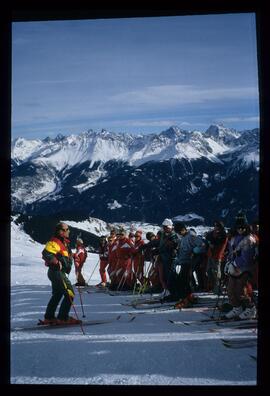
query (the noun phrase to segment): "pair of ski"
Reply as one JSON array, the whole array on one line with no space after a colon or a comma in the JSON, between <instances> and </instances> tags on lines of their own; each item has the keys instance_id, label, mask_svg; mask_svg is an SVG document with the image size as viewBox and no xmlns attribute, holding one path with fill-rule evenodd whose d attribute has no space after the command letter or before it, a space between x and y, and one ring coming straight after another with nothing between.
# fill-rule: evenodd
<instances>
[{"instance_id":1,"label":"pair of ski","mask_svg":"<svg viewBox=\"0 0 270 396\"><path fill-rule=\"evenodd\" d=\"M108 292L108 294L111 296L132 296L136 294L131 290L113 290Z\"/></svg>"},{"instance_id":2,"label":"pair of ski","mask_svg":"<svg viewBox=\"0 0 270 396\"><path fill-rule=\"evenodd\" d=\"M137 299L128 303L131 306L145 305L160 304L164 304L167 302L162 299L163 298L157 297L152 297L154 298L146 299ZM199 300L193 303L191 303L191 307L195 307L193 308L200 307L205 307L214 308L215 306L215 301L206 301L203 299ZM172 302L171 303L175 304L178 302L176 301Z\"/></svg>"},{"instance_id":3,"label":"pair of ski","mask_svg":"<svg viewBox=\"0 0 270 396\"><path fill-rule=\"evenodd\" d=\"M86 285L88 286L76 286L79 292L96 293L106 293L108 292L108 288L106 287L90 285Z\"/></svg>"},{"instance_id":4,"label":"pair of ski","mask_svg":"<svg viewBox=\"0 0 270 396\"><path fill-rule=\"evenodd\" d=\"M230 348L236 349L243 348L248 348L257 346L257 338L237 338L233 339L221 339L222 342L225 347Z\"/></svg>"},{"instance_id":5,"label":"pair of ski","mask_svg":"<svg viewBox=\"0 0 270 396\"><path fill-rule=\"evenodd\" d=\"M175 307L176 303L177 302L153 302L151 303L136 303L138 304L131 303L127 303L122 305L130 306L136 309L148 309L157 308L155 309L166 307L171 307L171 309L180 310L186 310L184 311L190 310L194 311L203 310L208 310L213 308L206 305L195 304L188 307L179 308Z\"/></svg>"},{"instance_id":6,"label":"pair of ski","mask_svg":"<svg viewBox=\"0 0 270 396\"><path fill-rule=\"evenodd\" d=\"M231 330L235 329L236 330L241 330L254 329L255 332L257 328L257 322L255 321L246 321L248 322L240 323L236 322L222 323L217 323L218 327L219 328L215 328L209 329L209 331L216 332L220 332L225 329L228 328Z\"/></svg>"},{"instance_id":7,"label":"pair of ski","mask_svg":"<svg viewBox=\"0 0 270 396\"><path fill-rule=\"evenodd\" d=\"M150 304L138 303L137 304L131 303L124 303L121 305L132 307L135 309L149 310L156 309L168 308L175 309L175 302L163 302L165 303L158 302L154 302Z\"/></svg>"},{"instance_id":8,"label":"pair of ski","mask_svg":"<svg viewBox=\"0 0 270 396\"><path fill-rule=\"evenodd\" d=\"M214 323L219 326L226 327L226 325L231 326L236 326L239 328L245 328L256 327L257 325L257 319L234 319L236 318L230 319L209 318L205 319L189 321L178 321L169 319L169 322L173 323L173 324L190 326L191 325L203 325L211 323Z\"/></svg>"},{"instance_id":9,"label":"pair of ski","mask_svg":"<svg viewBox=\"0 0 270 396\"><path fill-rule=\"evenodd\" d=\"M16 327L11 329L11 331L28 331L53 329L66 328L82 326L86 326L99 325L112 323L120 320L121 316L122 315L119 315L115 318L104 320L85 320L80 323L74 323L48 324L44 324L44 321L40 319L39 320L37 324L33 326L23 327ZM133 314L130 319L129 318L127 322L131 322L136 318Z\"/></svg>"},{"instance_id":10,"label":"pair of ski","mask_svg":"<svg viewBox=\"0 0 270 396\"><path fill-rule=\"evenodd\" d=\"M144 314L142 315L148 314L163 313L169 313L175 309L174 306L163 306L161 307L154 307L145 309L141 308L136 311L136 314Z\"/></svg>"}]
</instances>

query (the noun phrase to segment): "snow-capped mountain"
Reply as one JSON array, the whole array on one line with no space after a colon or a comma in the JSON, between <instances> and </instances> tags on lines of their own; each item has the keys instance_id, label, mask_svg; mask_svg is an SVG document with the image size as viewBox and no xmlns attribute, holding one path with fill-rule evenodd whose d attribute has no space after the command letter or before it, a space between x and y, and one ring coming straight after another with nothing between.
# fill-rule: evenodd
<instances>
[{"instance_id":1,"label":"snow-capped mountain","mask_svg":"<svg viewBox=\"0 0 270 396\"><path fill-rule=\"evenodd\" d=\"M159 134L141 135L134 135L109 132L103 130L100 132L89 131L78 135L73 135L67 136L59 135L54 139L47 138L43 140L28 140L21 138L15 139L12 143L12 159L18 165L27 162L31 162L39 165L41 164L52 167L58 171L89 161L91 165L99 161L104 163L113 160L127 161L130 165L137 166L152 160L157 161L165 160L173 158L178 159L187 158L185 159L207 158L211 161L218 161L218 156L229 150L233 147L245 146L249 141L252 135L254 140L258 139L258 130L247 131L242 133L234 130L215 125L211 125L206 132L181 130L175 126Z\"/></svg>"},{"instance_id":2,"label":"snow-capped mountain","mask_svg":"<svg viewBox=\"0 0 270 396\"><path fill-rule=\"evenodd\" d=\"M218 125L211 125L205 132L181 130L176 125L158 134L136 135L109 132L105 130L98 132L90 130L79 135L64 136L59 134L55 139L47 138L43 140L27 140L19 137L12 142L12 200L13 210L29 214L48 214L65 213L70 217L82 220L90 216L100 218L106 221L132 221L138 220L158 223L165 217L172 217L194 212L203 217L207 223L217 217L231 218L229 214L243 208L253 216L257 216L258 206L259 134L258 128L241 132Z\"/></svg>"}]
</instances>

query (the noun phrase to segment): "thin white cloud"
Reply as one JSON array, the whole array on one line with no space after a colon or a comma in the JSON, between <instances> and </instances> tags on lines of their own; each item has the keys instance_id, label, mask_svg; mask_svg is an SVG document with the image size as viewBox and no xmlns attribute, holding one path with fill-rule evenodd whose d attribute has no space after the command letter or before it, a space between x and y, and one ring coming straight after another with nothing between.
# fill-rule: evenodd
<instances>
[{"instance_id":1,"label":"thin white cloud","mask_svg":"<svg viewBox=\"0 0 270 396\"><path fill-rule=\"evenodd\" d=\"M223 117L222 120L223 121L217 120L217 122L225 122L227 123L234 122L238 123L237 122L243 123L241 122L259 122L260 119L259 116L248 117L242 116L244 117Z\"/></svg>"},{"instance_id":2,"label":"thin white cloud","mask_svg":"<svg viewBox=\"0 0 270 396\"><path fill-rule=\"evenodd\" d=\"M121 121L122 124L129 125L132 127L145 127L149 126L154 127L167 127L176 124L176 121L174 120L133 120L129 121ZM116 123L119 124L119 122Z\"/></svg>"},{"instance_id":3,"label":"thin white cloud","mask_svg":"<svg viewBox=\"0 0 270 396\"><path fill-rule=\"evenodd\" d=\"M37 85L41 84L48 85L61 84L80 83L86 83L86 79L84 78L78 78L74 79L70 79L46 80L39 80L25 81L21 81L16 84L18 85Z\"/></svg>"},{"instance_id":4,"label":"thin white cloud","mask_svg":"<svg viewBox=\"0 0 270 396\"><path fill-rule=\"evenodd\" d=\"M203 103L212 100L233 100L257 98L258 96L258 89L254 87L221 88L207 89L202 88L190 85L162 85L158 86L150 86L143 89L121 93L111 96L109 100L112 104L122 104L125 106L150 106L157 107L161 106L164 107Z\"/></svg>"}]
</instances>

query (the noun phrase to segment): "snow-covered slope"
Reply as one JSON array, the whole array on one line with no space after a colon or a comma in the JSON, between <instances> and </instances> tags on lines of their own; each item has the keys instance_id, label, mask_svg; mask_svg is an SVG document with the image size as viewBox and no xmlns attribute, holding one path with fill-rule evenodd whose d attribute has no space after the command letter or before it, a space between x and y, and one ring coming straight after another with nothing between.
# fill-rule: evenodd
<instances>
[{"instance_id":1,"label":"snow-covered slope","mask_svg":"<svg viewBox=\"0 0 270 396\"><path fill-rule=\"evenodd\" d=\"M44 264L41 255L44 246L35 241L28 235L24 231L22 225L16 223L16 217L11 223L11 256L12 260L11 275L11 285L30 284L49 284L49 281L46 276L42 277L42 274L46 272Z\"/></svg>"},{"instance_id":2,"label":"snow-covered slope","mask_svg":"<svg viewBox=\"0 0 270 396\"><path fill-rule=\"evenodd\" d=\"M12 283L10 301L11 305L10 359L10 384L32 385L37 384L60 385L140 385L171 386L181 394L181 389L174 386L226 385L233 386L255 386L257 381L256 344L257 334L251 329L240 329L222 328L212 323L202 325L194 324L189 326L173 324L168 320L183 321L194 321L205 319L205 309L168 310L138 309L123 304L141 297L132 295L113 296L103 293L79 293L75 290L74 305L79 318L82 318L81 304L83 304L85 316L83 320L114 321L105 324L92 326L83 326L85 335L79 327L25 330L26 327L35 327L38 319L42 318L51 294L51 288L46 269L40 256L43 246L33 242L16 224L12 223L11 243L11 273ZM83 268L86 280L93 273L91 284L100 282L99 267L93 272L97 259L97 255L90 253ZM255 345L238 349L227 349L220 340L225 337L234 339L251 338ZM75 279L73 268L69 276L72 283ZM216 295L203 296L216 302ZM71 315L76 316L72 308Z\"/></svg>"}]
</instances>

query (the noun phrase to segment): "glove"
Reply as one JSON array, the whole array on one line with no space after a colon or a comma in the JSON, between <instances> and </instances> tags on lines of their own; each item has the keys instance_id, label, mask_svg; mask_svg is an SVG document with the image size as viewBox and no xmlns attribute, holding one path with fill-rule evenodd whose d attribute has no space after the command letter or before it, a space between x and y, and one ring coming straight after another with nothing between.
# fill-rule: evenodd
<instances>
[{"instance_id":1,"label":"glove","mask_svg":"<svg viewBox=\"0 0 270 396\"><path fill-rule=\"evenodd\" d=\"M54 270L60 270L61 272L62 268L62 265L60 261L58 260L56 256L55 256L50 260L49 264L50 268Z\"/></svg>"},{"instance_id":2,"label":"glove","mask_svg":"<svg viewBox=\"0 0 270 396\"><path fill-rule=\"evenodd\" d=\"M230 261L228 260L225 264L224 269L224 273L225 275L229 275L229 272L228 272Z\"/></svg>"},{"instance_id":3,"label":"glove","mask_svg":"<svg viewBox=\"0 0 270 396\"><path fill-rule=\"evenodd\" d=\"M176 273L179 274L181 270L181 265L176 265Z\"/></svg>"}]
</instances>

